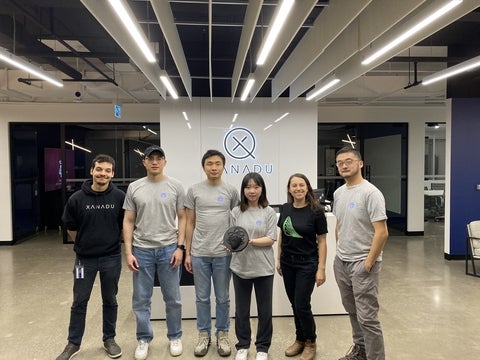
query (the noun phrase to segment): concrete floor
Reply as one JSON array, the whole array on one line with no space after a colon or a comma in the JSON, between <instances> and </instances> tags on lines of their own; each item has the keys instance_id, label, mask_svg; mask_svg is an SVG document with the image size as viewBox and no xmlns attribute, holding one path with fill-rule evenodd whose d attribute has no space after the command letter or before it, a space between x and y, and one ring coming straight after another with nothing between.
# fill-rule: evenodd
<instances>
[{"instance_id":1,"label":"concrete floor","mask_svg":"<svg viewBox=\"0 0 480 360\"><path fill-rule=\"evenodd\" d=\"M424 237L391 236L386 246L381 281L380 297L381 309L380 316L384 331L387 360L434 360L449 359L476 360L480 358L479 323L476 317L479 312L477 307L480 297L480 279L464 275L464 261L448 261L443 259L443 223L427 222ZM17 245L0 247L0 359L54 360L65 347L72 293L72 282L71 273L73 256L72 245L63 245L58 232L48 232L37 235ZM318 360L336 360L347 351L351 343L350 328L347 316L317 316ZM131 310L131 277L128 270L124 265L119 294L119 311L116 340L123 349L122 359L132 359L136 344L134 315ZM74 359L81 360L108 359L102 347L101 336L101 305L98 285L96 283L88 309L87 328L80 352ZM269 359L284 359L284 349L294 339L293 322L290 317L275 317L273 343L269 353ZM152 341L149 359L169 359L164 321L153 321L156 338ZM194 359L193 350L196 335L195 320L183 320L184 353L178 359ZM204 359L219 359L214 344ZM249 360L255 359L255 351L252 345ZM232 331L231 340L233 345L235 339Z\"/></svg>"}]
</instances>

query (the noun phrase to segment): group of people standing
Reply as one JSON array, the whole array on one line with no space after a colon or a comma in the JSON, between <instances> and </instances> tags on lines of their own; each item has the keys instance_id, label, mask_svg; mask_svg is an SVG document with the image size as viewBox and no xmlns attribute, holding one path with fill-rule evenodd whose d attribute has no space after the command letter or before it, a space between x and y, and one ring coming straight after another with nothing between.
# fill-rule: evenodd
<instances>
[{"instance_id":1,"label":"group of people standing","mask_svg":"<svg viewBox=\"0 0 480 360\"><path fill-rule=\"evenodd\" d=\"M273 334L272 313L273 282L275 269L282 278L294 314L295 340L285 351L286 356L300 356L300 360L314 360L316 352L316 327L311 308L311 296L315 287L325 283L327 224L325 214L306 176L299 173L291 175L287 184L287 202L281 208L279 216L269 204L264 180L258 172L244 175L239 195L236 188L222 180L226 159L220 151L208 150L201 159L206 180L191 186L186 193L181 182L163 173L167 162L164 150L158 146L149 146L144 153L143 164L148 175L131 183L125 194L111 182L115 169L115 160L107 155L98 155L93 159L90 171L92 178L68 199L62 218L74 243L75 258L73 296L67 346L56 360L70 360L79 352L85 325L87 306L97 271L100 277L103 306L103 347L110 358L119 358L123 351L115 341L118 304L116 300L121 269L121 241L123 237L126 263L133 274L132 306L136 319L137 346L134 355L135 360L146 360L154 334L150 321L154 281L157 276L165 305L166 322L170 356L182 355L182 307L180 293L180 280L182 264L193 274L195 291L198 336L193 355L200 357L206 355L211 344L212 326L210 297L212 282L215 296L215 326L216 348L220 356L229 356L231 352L229 336L230 320L229 288L232 277L235 295L235 310L236 360L246 360L251 345L250 307L253 287L256 295L258 322L255 342L256 360L267 360ZM343 304L350 317L354 346L341 360L385 360L382 331L378 317L378 285L382 251L387 238L385 202L380 191L361 176L363 162L360 153L351 147L337 151L336 160L338 170L346 183L334 193L334 212L337 218L336 236L337 248L334 269ZM242 251L230 252L223 244L224 233L233 226L241 226L248 235L248 243ZM276 260L273 249L276 241L278 248Z\"/></svg>"}]
</instances>

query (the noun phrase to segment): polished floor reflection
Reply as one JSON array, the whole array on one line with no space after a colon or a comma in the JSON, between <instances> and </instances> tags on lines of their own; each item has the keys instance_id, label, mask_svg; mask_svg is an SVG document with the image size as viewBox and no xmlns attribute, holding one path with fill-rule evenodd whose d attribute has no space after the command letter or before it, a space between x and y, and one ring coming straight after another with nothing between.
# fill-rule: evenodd
<instances>
[{"instance_id":1,"label":"polished floor reflection","mask_svg":"<svg viewBox=\"0 0 480 360\"><path fill-rule=\"evenodd\" d=\"M385 249L383 269L381 277L381 318L385 337L387 360L431 360L452 359L475 360L480 358L480 343L479 339L480 323L477 318L480 295L480 279L464 275L464 262L443 260L443 223L427 222L424 237L391 236ZM14 246L0 246L0 359L54 360L65 346L72 292L71 272L73 255L72 245L63 245L58 232L48 232L34 237ZM337 359L346 352L351 342L348 318L344 315L316 317L318 341L318 360ZM119 292L119 314L116 339L123 349L122 359L133 359L133 353L136 345L134 317L131 310L131 277L128 270L124 265ZM109 359L102 348L101 335L101 305L98 285L96 283L88 311L86 332L80 353L73 359L84 360ZM273 343L269 353L269 359L282 359L285 346L294 339L292 319L288 317L275 317L274 322L274 332ZM153 321L156 338L152 342L149 359L169 359L164 321ZM184 320L184 353L178 359L194 359L195 320ZM204 359L220 359L214 344ZM253 345L248 359L256 359ZM234 335L232 331L230 340L234 343Z\"/></svg>"}]
</instances>

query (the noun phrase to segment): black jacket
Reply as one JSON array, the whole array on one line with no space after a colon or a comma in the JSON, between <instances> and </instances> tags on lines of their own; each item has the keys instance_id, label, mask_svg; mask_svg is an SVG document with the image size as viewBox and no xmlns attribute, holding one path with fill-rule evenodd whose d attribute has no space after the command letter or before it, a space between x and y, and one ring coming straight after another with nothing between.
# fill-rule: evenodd
<instances>
[{"instance_id":1,"label":"black jacket","mask_svg":"<svg viewBox=\"0 0 480 360\"><path fill-rule=\"evenodd\" d=\"M123 218L123 204L125 193L121 190L111 183L106 191L102 192L97 192L91 189L92 180L87 180L82 184L82 188L74 193L68 200L63 213L62 219L68 230L77 231L77 236L75 240L74 249L78 256L83 257L92 257L105 256L120 253L121 249L121 234Z\"/></svg>"}]
</instances>

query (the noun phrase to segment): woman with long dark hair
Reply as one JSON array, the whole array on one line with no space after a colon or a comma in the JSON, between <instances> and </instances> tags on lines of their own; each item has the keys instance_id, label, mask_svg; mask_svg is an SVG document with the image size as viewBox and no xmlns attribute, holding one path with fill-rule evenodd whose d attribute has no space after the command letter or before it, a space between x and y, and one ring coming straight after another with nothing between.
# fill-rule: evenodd
<instances>
[{"instance_id":1,"label":"woman with long dark hair","mask_svg":"<svg viewBox=\"0 0 480 360\"><path fill-rule=\"evenodd\" d=\"M247 360L251 340L250 313L252 290L254 286L256 299L258 316L258 326L255 344L256 350L256 360L267 360L273 332L272 317L272 304L273 280L275 269L275 260L272 246L277 237L277 217L275 211L268 204L265 183L261 175L257 173L249 173L243 178L241 186L241 200L239 205L232 210L233 225L240 226L246 230L249 236L248 246L240 252L233 252L230 266L232 273L235 295L235 330L238 341L236 345L237 352L235 360Z\"/></svg>"},{"instance_id":2,"label":"woman with long dark hair","mask_svg":"<svg viewBox=\"0 0 480 360\"><path fill-rule=\"evenodd\" d=\"M287 196L288 202L282 206L278 222L281 231L278 240L278 252L277 271L283 278L285 289L293 310L296 332L295 342L285 350L285 356L295 356L301 354L300 360L313 360L316 352L316 327L311 308L311 295L316 284L317 288L326 281L325 272L327 247L326 242L327 224L324 212L318 200L314 199L313 190L307 177L299 172L290 176L287 186Z\"/></svg>"}]
</instances>

